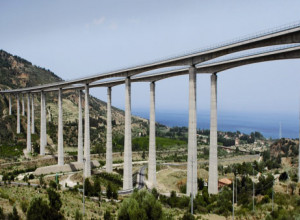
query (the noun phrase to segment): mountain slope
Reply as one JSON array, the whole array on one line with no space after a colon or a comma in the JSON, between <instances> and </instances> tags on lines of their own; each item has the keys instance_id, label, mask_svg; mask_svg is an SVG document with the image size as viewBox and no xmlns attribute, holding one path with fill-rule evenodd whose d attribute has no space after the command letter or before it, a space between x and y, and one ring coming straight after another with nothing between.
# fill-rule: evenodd
<instances>
[{"instance_id":1,"label":"mountain slope","mask_svg":"<svg viewBox=\"0 0 300 220\"><path fill-rule=\"evenodd\" d=\"M63 80L49 70L36 66L24 59L10 54L0 49L0 89L10 89L28 87L55 82ZM26 121L25 117L21 116L21 125L22 135L16 135L16 98L12 97L12 108L13 112L12 116L8 116L8 96L0 97L0 143L25 143ZM90 98L90 113L91 139L92 149L96 152L105 152L106 132L106 103L92 96ZM68 91L63 93L63 109L64 131L64 138L65 146L77 147L77 129L78 107L78 91ZM58 100L57 96L57 92L51 92L46 94L47 114L47 131L49 143L53 143L54 148L57 144L57 104ZM124 131L124 111L113 107L112 110L113 137L122 138ZM132 131L133 137L143 134L147 134L148 126L148 121L138 117L132 117ZM40 106L40 97L38 93L34 98L35 106L35 121L36 135L33 136L33 140L38 146L39 142ZM26 103L27 99L25 94L25 110L27 106Z\"/></svg>"}]
</instances>

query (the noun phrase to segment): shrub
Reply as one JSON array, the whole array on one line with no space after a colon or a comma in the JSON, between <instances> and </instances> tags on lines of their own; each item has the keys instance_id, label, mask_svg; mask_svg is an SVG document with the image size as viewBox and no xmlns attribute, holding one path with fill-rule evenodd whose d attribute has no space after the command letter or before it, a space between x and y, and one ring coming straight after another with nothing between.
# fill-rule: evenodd
<instances>
[{"instance_id":1,"label":"shrub","mask_svg":"<svg viewBox=\"0 0 300 220\"><path fill-rule=\"evenodd\" d=\"M19 220L20 218L17 211L16 207L14 205L13 210L13 212L8 215L8 219L11 220Z\"/></svg>"},{"instance_id":2,"label":"shrub","mask_svg":"<svg viewBox=\"0 0 300 220\"><path fill-rule=\"evenodd\" d=\"M288 175L287 172L284 172L280 174L279 179L281 181L286 181L288 179Z\"/></svg>"},{"instance_id":3,"label":"shrub","mask_svg":"<svg viewBox=\"0 0 300 220\"><path fill-rule=\"evenodd\" d=\"M20 206L24 214L27 212L28 206L29 205L27 200L25 200L24 197L21 201Z\"/></svg>"},{"instance_id":4,"label":"shrub","mask_svg":"<svg viewBox=\"0 0 300 220\"><path fill-rule=\"evenodd\" d=\"M185 213L183 217L182 216L182 220L195 220L195 217L190 213Z\"/></svg>"},{"instance_id":5,"label":"shrub","mask_svg":"<svg viewBox=\"0 0 300 220\"><path fill-rule=\"evenodd\" d=\"M107 210L104 215L104 220L112 220L113 218L111 215L110 211L108 210Z\"/></svg>"},{"instance_id":6,"label":"shrub","mask_svg":"<svg viewBox=\"0 0 300 220\"><path fill-rule=\"evenodd\" d=\"M30 174L28 178L30 179L34 179L34 175L32 174Z\"/></svg>"},{"instance_id":7,"label":"shrub","mask_svg":"<svg viewBox=\"0 0 300 220\"><path fill-rule=\"evenodd\" d=\"M77 209L75 213L75 220L82 220L83 218L83 217L80 211Z\"/></svg>"},{"instance_id":8,"label":"shrub","mask_svg":"<svg viewBox=\"0 0 300 220\"><path fill-rule=\"evenodd\" d=\"M2 207L0 207L0 219L5 219L5 217Z\"/></svg>"},{"instance_id":9,"label":"shrub","mask_svg":"<svg viewBox=\"0 0 300 220\"><path fill-rule=\"evenodd\" d=\"M269 203L270 199L268 195L265 195L262 199L261 203L263 204L268 203Z\"/></svg>"},{"instance_id":10,"label":"shrub","mask_svg":"<svg viewBox=\"0 0 300 220\"><path fill-rule=\"evenodd\" d=\"M55 181L51 180L49 184L49 187L55 189L57 189L57 185Z\"/></svg>"}]
</instances>

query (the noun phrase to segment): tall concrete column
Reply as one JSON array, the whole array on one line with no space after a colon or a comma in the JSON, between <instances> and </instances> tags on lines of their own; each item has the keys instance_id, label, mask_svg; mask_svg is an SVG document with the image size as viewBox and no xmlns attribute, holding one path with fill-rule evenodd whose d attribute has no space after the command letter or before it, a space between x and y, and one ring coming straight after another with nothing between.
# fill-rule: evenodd
<instances>
[{"instance_id":1,"label":"tall concrete column","mask_svg":"<svg viewBox=\"0 0 300 220\"><path fill-rule=\"evenodd\" d=\"M151 82L150 85L150 118L149 123L150 121L149 128L149 149L148 168L148 179L152 186L153 187L155 187L156 183L156 138L155 115L155 82Z\"/></svg>"},{"instance_id":2,"label":"tall concrete column","mask_svg":"<svg viewBox=\"0 0 300 220\"><path fill-rule=\"evenodd\" d=\"M34 96L32 93L31 101L32 109L32 113L31 111L32 115L31 118L32 120L31 124L32 122L32 126L31 129L32 127L31 133L34 134L35 132L35 122L34 107Z\"/></svg>"},{"instance_id":3,"label":"tall concrete column","mask_svg":"<svg viewBox=\"0 0 300 220\"><path fill-rule=\"evenodd\" d=\"M82 92L83 91L79 90L78 111L78 160L76 161L83 163L83 127L82 120L83 122L82 115Z\"/></svg>"},{"instance_id":4,"label":"tall concrete column","mask_svg":"<svg viewBox=\"0 0 300 220\"><path fill-rule=\"evenodd\" d=\"M58 165L64 165L64 159L63 142L63 117L62 100L62 88L59 88L58 99Z\"/></svg>"},{"instance_id":5,"label":"tall concrete column","mask_svg":"<svg viewBox=\"0 0 300 220\"><path fill-rule=\"evenodd\" d=\"M108 87L107 90L107 129L106 146L106 172L112 172L112 122L111 105L111 87Z\"/></svg>"},{"instance_id":6,"label":"tall concrete column","mask_svg":"<svg viewBox=\"0 0 300 220\"><path fill-rule=\"evenodd\" d=\"M189 117L188 138L188 151L187 184L187 192L186 190L187 195L193 194L191 195L195 196L197 193L197 188L198 190L197 183L197 121L196 100L196 70L195 66L191 66L189 69Z\"/></svg>"},{"instance_id":7,"label":"tall concrete column","mask_svg":"<svg viewBox=\"0 0 300 220\"><path fill-rule=\"evenodd\" d=\"M208 189L208 193L211 194L217 194L218 192L218 167L217 146L217 76L216 74L212 74L211 79L211 104L210 125L210 140L209 161L209 170Z\"/></svg>"},{"instance_id":8,"label":"tall concrete column","mask_svg":"<svg viewBox=\"0 0 300 220\"><path fill-rule=\"evenodd\" d=\"M12 113L12 107L11 98L11 94L9 94L9 115L13 114Z\"/></svg>"},{"instance_id":9,"label":"tall concrete column","mask_svg":"<svg viewBox=\"0 0 300 220\"><path fill-rule=\"evenodd\" d=\"M20 134L20 103L19 94L17 94L17 134Z\"/></svg>"},{"instance_id":10,"label":"tall concrete column","mask_svg":"<svg viewBox=\"0 0 300 220\"><path fill-rule=\"evenodd\" d=\"M40 114L41 112L40 125L40 155L45 155L45 148L47 144L46 129L46 115L45 98L45 94L42 90L41 95L41 100L40 105L41 103L41 109Z\"/></svg>"},{"instance_id":11,"label":"tall concrete column","mask_svg":"<svg viewBox=\"0 0 300 220\"><path fill-rule=\"evenodd\" d=\"M31 132L30 125L31 127L30 112L30 95L28 92L27 97L27 153L30 153L31 151Z\"/></svg>"},{"instance_id":12,"label":"tall concrete column","mask_svg":"<svg viewBox=\"0 0 300 220\"><path fill-rule=\"evenodd\" d=\"M45 148L47 145L47 137L46 122L46 115L47 117L46 110L47 110L46 107L46 97L44 92L43 94L43 118L44 116L43 125L43 133L44 131L43 136L43 140Z\"/></svg>"},{"instance_id":13,"label":"tall concrete column","mask_svg":"<svg viewBox=\"0 0 300 220\"><path fill-rule=\"evenodd\" d=\"M84 175L86 177L90 177L91 175L91 170L90 151L90 127L89 108L89 86L87 83L85 86L85 119L84 138L84 156L85 160Z\"/></svg>"},{"instance_id":14,"label":"tall concrete column","mask_svg":"<svg viewBox=\"0 0 300 220\"><path fill-rule=\"evenodd\" d=\"M124 171L123 178L123 189L129 189L133 188L132 175L132 148L131 127L131 81L129 76L125 80L125 128L124 149L124 168L123 173Z\"/></svg>"},{"instance_id":15,"label":"tall concrete column","mask_svg":"<svg viewBox=\"0 0 300 220\"><path fill-rule=\"evenodd\" d=\"M22 94L22 116L25 116L25 107L24 98L24 94Z\"/></svg>"}]
</instances>

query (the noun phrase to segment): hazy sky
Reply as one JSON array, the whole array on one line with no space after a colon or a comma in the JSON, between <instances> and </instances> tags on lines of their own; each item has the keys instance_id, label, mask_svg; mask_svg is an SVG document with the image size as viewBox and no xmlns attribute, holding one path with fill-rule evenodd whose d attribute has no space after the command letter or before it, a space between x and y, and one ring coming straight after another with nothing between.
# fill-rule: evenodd
<instances>
[{"instance_id":1,"label":"hazy sky","mask_svg":"<svg viewBox=\"0 0 300 220\"><path fill-rule=\"evenodd\" d=\"M300 6L300 1L294 0L237 1L172 0L148 1L144 0L108 1L43 0L11 1L0 0L0 48L29 60L34 64L51 70L64 79L72 79L136 64L143 63L157 59L175 55L264 30L300 20L299 12ZM300 60L285 60L250 65L226 71L218 74L218 110L233 112L261 112L286 113L296 115L299 109ZM188 111L188 76L182 76L157 82L156 96L157 100L156 106L158 110L167 109ZM197 82L197 107L199 111L210 109L210 75L198 75ZM132 87L132 110L149 109L149 83L134 83ZM123 109L125 101L124 92L124 86L118 86L113 88L112 104ZM106 89L91 89L92 94L106 101Z\"/></svg>"}]
</instances>

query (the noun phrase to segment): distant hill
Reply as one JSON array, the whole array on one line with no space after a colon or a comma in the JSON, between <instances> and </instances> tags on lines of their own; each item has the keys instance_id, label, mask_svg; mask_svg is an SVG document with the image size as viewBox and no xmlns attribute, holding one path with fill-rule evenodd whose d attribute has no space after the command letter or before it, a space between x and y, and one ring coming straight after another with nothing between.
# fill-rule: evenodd
<instances>
[{"instance_id":1,"label":"distant hill","mask_svg":"<svg viewBox=\"0 0 300 220\"><path fill-rule=\"evenodd\" d=\"M34 65L30 62L20 57L12 55L0 49L0 89L13 89L22 87L28 87L55 82L62 81L62 79L49 70ZM16 135L16 99L12 97L13 109L13 115L8 117L7 115L8 98L5 96L0 98L0 144L8 144L25 143L26 121L26 117L21 117L21 125L22 135ZM90 98L90 112L91 140L92 150L96 152L105 152L106 134L106 103L92 96ZM64 137L65 146L77 147L77 129L78 107L78 95L77 91L69 91L63 93L63 103ZM57 144L57 92L46 93L47 113L47 126L48 142L55 148ZM120 139L124 133L124 111L113 107L112 110L113 137ZM134 137L147 134L148 126L148 120L137 117L132 117L132 133ZM35 96L35 121L36 135L33 136L33 140L39 145L40 104L40 95Z\"/></svg>"}]
</instances>

